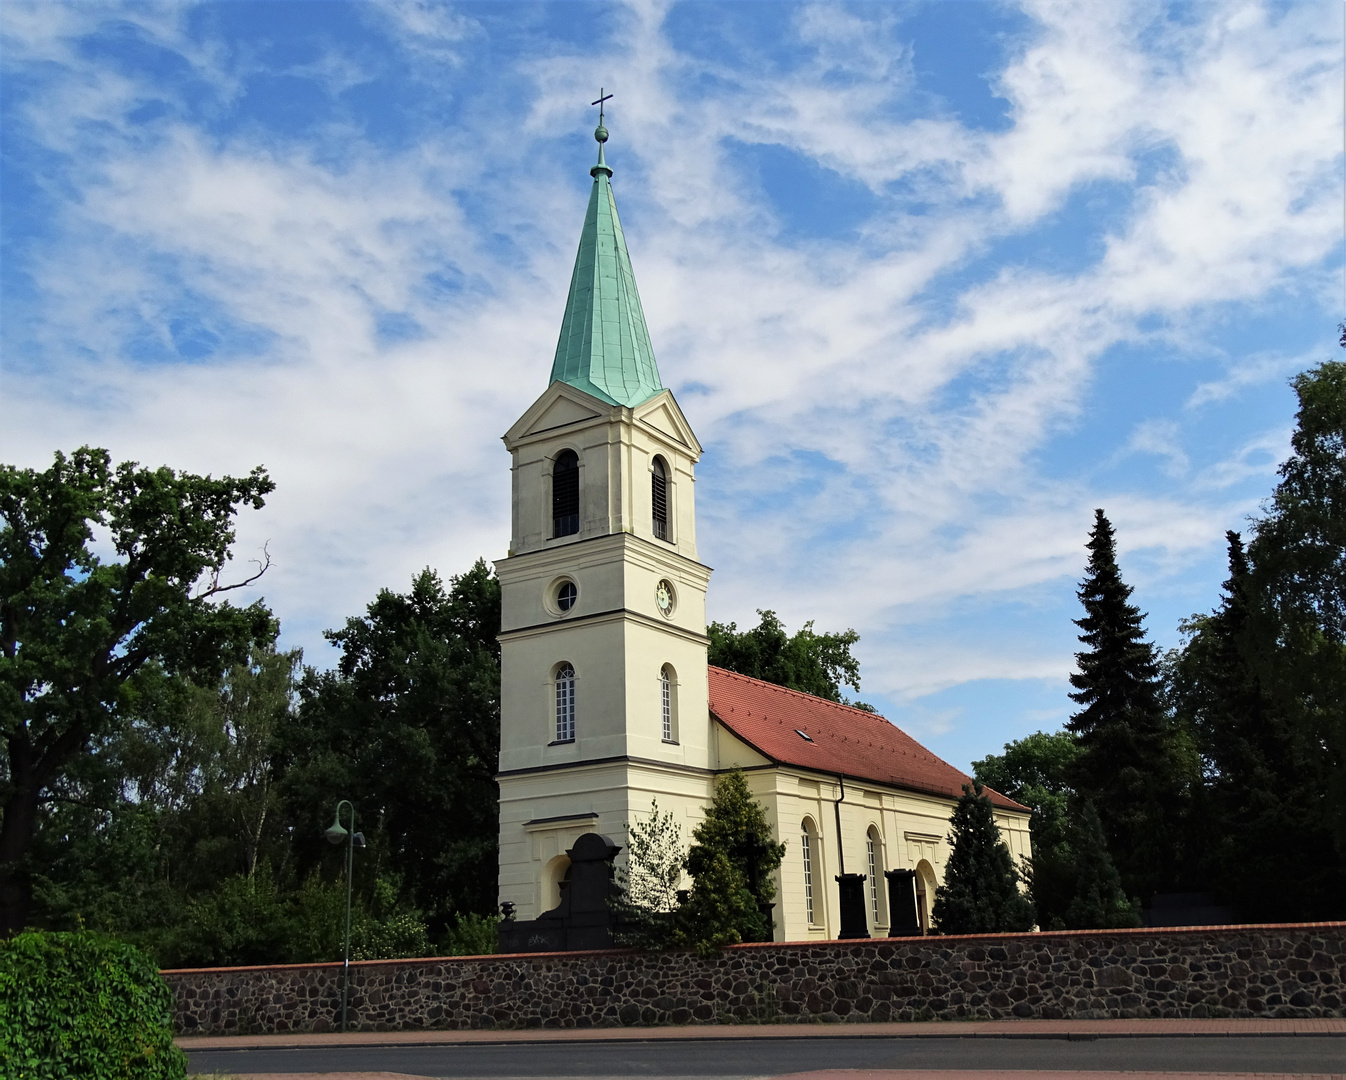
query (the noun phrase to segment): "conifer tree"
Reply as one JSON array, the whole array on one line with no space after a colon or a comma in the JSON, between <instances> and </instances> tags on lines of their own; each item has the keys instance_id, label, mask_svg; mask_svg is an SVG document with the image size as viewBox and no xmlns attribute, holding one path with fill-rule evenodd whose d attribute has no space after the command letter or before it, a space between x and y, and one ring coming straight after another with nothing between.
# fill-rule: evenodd
<instances>
[{"instance_id":1,"label":"conifer tree","mask_svg":"<svg viewBox=\"0 0 1346 1080\"><path fill-rule=\"evenodd\" d=\"M763 941L771 939L772 924L760 911L758 901L771 902L776 890L771 876L781 864L786 845L771 843L771 827L765 808L754 800L741 771L736 769L718 777L712 804L693 834L693 842L684 865L695 880L687 902L678 910L679 941L705 951L742 941Z\"/></svg>"},{"instance_id":2,"label":"conifer tree","mask_svg":"<svg viewBox=\"0 0 1346 1080\"><path fill-rule=\"evenodd\" d=\"M1001 838L990 801L980 783L966 787L951 818L951 852L946 866L944 884L937 888L933 910L934 919L941 934L957 934L1022 931L1031 929L1034 923L1033 903L1017 888L1021 875L1008 848Z\"/></svg>"},{"instance_id":3,"label":"conifer tree","mask_svg":"<svg viewBox=\"0 0 1346 1080\"><path fill-rule=\"evenodd\" d=\"M1099 815L1092 801L1085 800L1073 833L1075 862L1077 873L1074 896L1066 913L1066 926L1071 929L1105 929L1140 926L1141 921L1135 907L1122 890L1120 877L1108 852Z\"/></svg>"},{"instance_id":4,"label":"conifer tree","mask_svg":"<svg viewBox=\"0 0 1346 1080\"><path fill-rule=\"evenodd\" d=\"M1141 611L1129 602L1132 591L1123 581L1116 560L1114 530L1100 508L1087 546L1090 554L1086 575L1078 591L1086 616L1076 621L1085 650L1076 654L1078 671L1071 675L1072 699L1082 707L1066 724L1079 738L1081 751L1071 767L1072 785L1081 798L1095 802L1108 846L1116 860L1127 894L1142 896L1174 883L1181 858L1177 849L1182 801L1182 773L1176 728L1164 707L1158 664L1153 645L1146 638Z\"/></svg>"},{"instance_id":5,"label":"conifer tree","mask_svg":"<svg viewBox=\"0 0 1346 1080\"><path fill-rule=\"evenodd\" d=\"M1074 893L1076 874L1069 809L1074 794L1067 777L1080 748L1074 735L1063 731L1051 733L1038 732L1006 745L1002 755L992 755L973 763L973 775L978 781L1031 808L1030 829L1032 859L1023 872L1037 913L1038 924L1044 929L1060 929Z\"/></svg>"}]
</instances>

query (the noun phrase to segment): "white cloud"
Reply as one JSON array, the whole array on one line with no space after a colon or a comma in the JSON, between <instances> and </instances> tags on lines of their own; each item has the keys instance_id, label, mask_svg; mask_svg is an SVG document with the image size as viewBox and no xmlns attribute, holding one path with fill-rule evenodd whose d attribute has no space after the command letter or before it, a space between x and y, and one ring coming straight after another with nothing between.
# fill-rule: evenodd
<instances>
[{"instance_id":1,"label":"white cloud","mask_svg":"<svg viewBox=\"0 0 1346 1080\"><path fill-rule=\"evenodd\" d=\"M268 598L304 643L427 563L458 570L479 554L500 555L508 533L507 459L496 438L544 387L581 217L585 167L555 135L583 130L594 70L616 91L609 158L662 371L709 449L716 491L698 490L703 554L716 565L711 614L746 621L757 606L862 631L881 692L908 700L972 679L1061 679L1068 652L1004 639L962 649L951 631L922 651L901 635L964 597L993 601L1061 586L1079 573L1091 507L1106 504L1127 550L1155 550L1144 573L1158 588L1219 546L1223 527L1249 505L1238 484L1268 476L1285 432L1242 431L1215 466L1192 467L1176 421L1142 418L1096 461L1132 451L1161 455L1179 491L1113 490L1082 462L1043 461L1054 441L1088 428L1099 361L1111 347L1156 338L1146 319L1167 322L1166 342L1226 367L1149 415L1215 408L1292 363L1263 353L1214 357L1192 329L1214 308L1257 303L1322 273L1339 239L1340 40L1323 28L1325 5L1193 8L1188 24L1166 23L1148 6L1042 3L993 82L1012 108L1007 132L971 130L947 115L897 111L916 86L902 24L884 7L799 9L795 66L734 66L679 47L658 4L611 10L606 50L544 42L517 56L512 77L536 87L533 96L460 110L405 151L386 151L341 127L304 137L211 129L166 85L81 55L74 43L114 17L181 56L225 106L259 61L184 29L179 9L8 6L3 16L8 71L42 75L43 93L22 98L16 122L62 157L54 237L29 260L39 299L22 318L47 370L7 360L5 459L40 464L55 445L107 443L117 455L218 473L266 462L280 484L266 512L243 520L240 555L272 538ZM723 152L728 140L778 144L865 182L879 200L865 240L789 242L742 165ZM368 9L370 32L389 26L419 80L452 79L489 26L444 5L408 3ZM1043 269L1019 246L1094 182L1118 191L1098 256L1072 271ZM293 73L333 94L384 73L335 49ZM200 323L224 342L207 363L172 360L183 321ZM898 179L915 186L930 208L919 218L889 188ZM169 115L148 126L127 119L147 99L167 102Z\"/></svg>"},{"instance_id":2,"label":"white cloud","mask_svg":"<svg viewBox=\"0 0 1346 1080\"><path fill-rule=\"evenodd\" d=\"M1154 455L1164 459L1164 472L1173 477L1181 477L1187 472L1190 464L1189 458L1183 447L1180 426L1176 421L1169 419L1148 419L1136 425L1120 456L1137 453Z\"/></svg>"}]
</instances>

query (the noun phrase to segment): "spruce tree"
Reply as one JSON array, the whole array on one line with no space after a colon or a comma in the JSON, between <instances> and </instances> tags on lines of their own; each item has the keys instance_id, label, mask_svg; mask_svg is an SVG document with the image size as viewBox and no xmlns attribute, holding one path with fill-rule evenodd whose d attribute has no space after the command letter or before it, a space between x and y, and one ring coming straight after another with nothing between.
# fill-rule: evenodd
<instances>
[{"instance_id":1,"label":"spruce tree","mask_svg":"<svg viewBox=\"0 0 1346 1080\"><path fill-rule=\"evenodd\" d=\"M772 875L783 859L786 845L771 843L771 827L765 808L754 800L742 772L737 769L718 777L712 804L696 830L684 865L695 881L687 901L679 910L677 940L703 952L742 941L770 941L773 923L759 910L759 901L770 902L776 893Z\"/></svg>"},{"instance_id":2,"label":"spruce tree","mask_svg":"<svg viewBox=\"0 0 1346 1080\"><path fill-rule=\"evenodd\" d=\"M952 816L950 840L952 850L946 865L944 885L937 887L932 915L941 934L959 934L1022 931L1031 929L1034 923L1033 903L1017 888L1021 876L1009 850L1001 838L990 801L980 784L965 787Z\"/></svg>"},{"instance_id":3,"label":"spruce tree","mask_svg":"<svg viewBox=\"0 0 1346 1080\"><path fill-rule=\"evenodd\" d=\"M1078 669L1070 678L1075 690L1070 696L1081 708L1066 725L1079 737L1080 753L1071 766L1071 784L1080 797L1094 802L1128 895L1143 895L1177 883L1183 779L1177 730L1165 708L1154 647L1146 638L1141 611L1129 602L1132 591L1123 581L1116 560L1114 530L1100 508L1087 546L1090 554L1087 570L1077 594L1085 609L1085 617L1076 621L1085 650L1076 654Z\"/></svg>"},{"instance_id":4,"label":"spruce tree","mask_svg":"<svg viewBox=\"0 0 1346 1080\"><path fill-rule=\"evenodd\" d=\"M1073 831L1075 864L1077 873L1074 895L1065 917L1066 926L1071 929L1105 929L1140 926L1141 921L1135 907L1122 890L1120 877L1108 852L1099 815L1092 801L1085 801Z\"/></svg>"}]
</instances>

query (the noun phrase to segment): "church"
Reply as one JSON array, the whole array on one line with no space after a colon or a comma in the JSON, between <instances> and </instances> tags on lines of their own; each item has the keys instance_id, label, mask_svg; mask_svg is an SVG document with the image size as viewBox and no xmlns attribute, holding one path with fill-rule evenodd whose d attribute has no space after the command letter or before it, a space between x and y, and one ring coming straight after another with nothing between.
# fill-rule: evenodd
<instances>
[{"instance_id":1,"label":"church","mask_svg":"<svg viewBox=\"0 0 1346 1080\"><path fill-rule=\"evenodd\" d=\"M706 600L711 570L698 559L694 472L703 450L656 364L605 160L606 129L600 112L597 163L548 387L503 437L512 459L512 533L508 556L495 564L502 592L499 892L524 921L558 905L569 862L566 852L583 833L599 832L624 845L627 828L648 817L653 804L674 814L686 845L710 802L717 774L739 767L787 849L776 880L775 940L835 939L842 933L838 878L847 873L863 892L868 934L889 933L885 870L913 870L919 921L928 931L933 898L948 856L949 815L969 778L879 716L707 665ZM990 792L1001 834L1018 860L1029 855L1028 809Z\"/></svg>"}]
</instances>

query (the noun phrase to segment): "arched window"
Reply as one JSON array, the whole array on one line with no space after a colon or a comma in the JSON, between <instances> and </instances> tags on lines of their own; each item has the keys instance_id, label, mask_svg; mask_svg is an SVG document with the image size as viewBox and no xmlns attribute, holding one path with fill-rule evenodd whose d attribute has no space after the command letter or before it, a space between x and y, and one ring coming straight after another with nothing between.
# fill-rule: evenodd
<instances>
[{"instance_id":1,"label":"arched window","mask_svg":"<svg viewBox=\"0 0 1346 1080\"><path fill-rule=\"evenodd\" d=\"M932 867L928 861L922 860L917 864L915 881L918 913L922 934L931 933L932 913L932 902L935 891L935 881Z\"/></svg>"},{"instance_id":2,"label":"arched window","mask_svg":"<svg viewBox=\"0 0 1346 1080\"><path fill-rule=\"evenodd\" d=\"M557 671L555 677L556 711L556 743L573 742L575 738L575 673L571 664L565 663Z\"/></svg>"},{"instance_id":3,"label":"arched window","mask_svg":"<svg viewBox=\"0 0 1346 1080\"><path fill-rule=\"evenodd\" d=\"M669 541L668 514L667 470L662 458L656 456L653 461L652 478L652 512L653 534L659 539Z\"/></svg>"},{"instance_id":4,"label":"arched window","mask_svg":"<svg viewBox=\"0 0 1346 1080\"><path fill-rule=\"evenodd\" d=\"M579 466L577 454L571 450L564 450L555 458L552 473L553 537L561 537L579 533Z\"/></svg>"},{"instance_id":5,"label":"arched window","mask_svg":"<svg viewBox=\"0 0 1346 1080\"><path fill-rule=\"evenodd\" d=\"M660 670L659 683L661 719L661 732L663 741L672 743L677 741L676 724L676 707L675 694L676 682L671 668L666 665Z\"/></svg>"},{"instance_id":6,"label":"arched window","mask_svg":"<svg viewBox=\"0 0 1346 1080\"><path fill-rule=\"evenodd\" d=\"M801 850L803 866L804 899L807 922L812 925L817 923L815 906L813 865L814 857L814 843L809 821L802 822L801 835Z\"/></svg>"},{"instance_id":7,"label":"arched window","mask_svg":"<svg viewBox=\"0 0 1346 1080\"><path fill-rule=\"evenodd\" d=\"M874 925L877 926L883 921L881 915L879 878L882 868L881 841L875 828L871 825L867 834L867 853L870 901Z\"/></svg>"}]
</instances>

